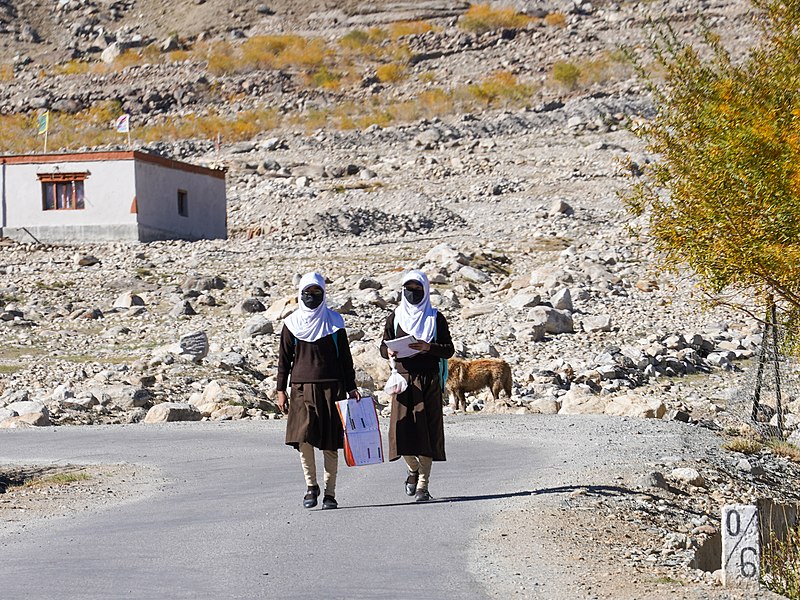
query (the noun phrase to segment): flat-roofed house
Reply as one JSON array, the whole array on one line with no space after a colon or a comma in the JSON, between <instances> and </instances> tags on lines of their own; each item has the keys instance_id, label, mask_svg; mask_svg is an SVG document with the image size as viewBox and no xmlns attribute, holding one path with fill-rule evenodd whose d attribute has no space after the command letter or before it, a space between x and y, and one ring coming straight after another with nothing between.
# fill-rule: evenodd
<instances>
[{"instance_id":1,"label":"flat-roofed house","mask_svg":"<svg viewBox=\"0 0 800 600\"><path fill-rule=\"evenodd\" d=\"M149 241L169 239L226 239L227 233L225 171L190 164L139 151L93 152L0 156L0 236L27 242L58 243L88 241Z\"/></svg>"}]
</instances>

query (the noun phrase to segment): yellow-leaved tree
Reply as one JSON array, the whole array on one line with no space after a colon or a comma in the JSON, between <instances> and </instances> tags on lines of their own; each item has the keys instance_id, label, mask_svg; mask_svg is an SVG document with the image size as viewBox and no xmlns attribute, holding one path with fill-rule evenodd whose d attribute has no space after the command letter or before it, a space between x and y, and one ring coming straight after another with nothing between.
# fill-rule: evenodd
<instances>
[{"instance_id":1,"label":"yellow-leaved tree","mask_svg":"<svg viewBox=\"0 0 800 600\"><path fill-rule=\"evenodd\" d=\"M664 79L656 83L639 59L637 66L654 93L656 117L642 129L650 149L658 158L624 200L632 213L649 217L649 231L669 266L688 265L708 292L743 291L784 303L795 325L800 314L800 0L752 0L758 12L762 35L758 46L735 58L712 31L705 29L703 45L697 47L679 40L672 30L664 28L652 49Z\"/></svg>"}]
</instances>

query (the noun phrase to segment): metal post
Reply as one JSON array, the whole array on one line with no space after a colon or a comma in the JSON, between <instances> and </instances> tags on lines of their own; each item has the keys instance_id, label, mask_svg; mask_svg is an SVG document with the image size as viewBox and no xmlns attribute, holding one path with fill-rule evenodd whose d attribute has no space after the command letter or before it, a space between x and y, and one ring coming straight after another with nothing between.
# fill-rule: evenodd
<instances>
[{"instance_id":1,"label":"metal post","mask_svg":"<svg viewBox=\"0 0 800 600\"><path fill-rule=\"evenodd\" d=\"M776 397L776 411L778 430L778 436L780 440L784 439L783 414L782 408L781 387L778 342L776 307L773 301L770 308L770 319L772 326L773 348L773 357L775 375Z\"/></svg>"}]
</instances>

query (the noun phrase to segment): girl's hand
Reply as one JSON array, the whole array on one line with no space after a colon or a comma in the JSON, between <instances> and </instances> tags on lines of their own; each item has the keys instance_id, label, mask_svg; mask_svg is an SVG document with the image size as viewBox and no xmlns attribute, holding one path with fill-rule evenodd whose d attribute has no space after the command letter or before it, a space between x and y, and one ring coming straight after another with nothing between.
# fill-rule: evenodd
<instances>
[{"instance_id":1,"label":"girl's hand","mask_svg":"<svg viewBox=\"0 0 800 600\"><path fill-rule=\"evenodd\" d=\"M413 343L409 344L409 348L416 350L420 352L428 352L431 347L430 343L425 341L418 341Z\"/></svg>"},{"instance_id":2,"label":"girl's hand","mask_svg":"<svg viewBox=\"0 0 800 600\"><path fill-rule=\"evenodd\" d=\"M390 358L393 358L397 356L397 352L393 350L391 350L387 348L387 353Z\"/></svg>"},{"instance_id":3,"label":"girl's hand","mask_svg":"<svg viewBox=\"0 0 800 600\"><path fill-rule=\"evenodd\" d=\"M361 398L360 392L356 389L349 392L348 393L348 397L356 399L357 402L360 402Z\"/></svg>"},{"instance_id":4,"label":"girl's hand","mask_svg":"<svg viewBox=\"0 0 800 600\"><path fill-rule=\"evenodd\" d=\"M287 414L288 412L288 400L287 395L285 391L277 391L277 405L279 409L282 413Z\"/></svg>"}]
</instances>

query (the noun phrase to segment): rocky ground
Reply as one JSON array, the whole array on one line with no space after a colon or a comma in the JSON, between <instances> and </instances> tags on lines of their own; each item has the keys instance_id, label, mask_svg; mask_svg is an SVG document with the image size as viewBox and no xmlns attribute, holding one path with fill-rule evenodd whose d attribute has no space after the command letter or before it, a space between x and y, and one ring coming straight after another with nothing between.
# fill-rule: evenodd
<instances>
[{"instance_id":1,"label":"rocky ground","mask_svg":"<svg viewBox=\"0 0 800 600\"><path fill-rule=\"evenodd\" d=\"M183 45L206 39L242 39L263 32L298 31L333 37L353 27L374 25L400 18L434 18L442 30L408 41L418 57L416 75L432 69L438 79L464 85L501 67L544 85L529 104L344 131L284 126L243 142L221 144L199 139L151 144L148 149L193 162L228 166L229 240L61 247L5 244L0 247L0 428L176 420L277 418L274 402L277 342L282 320L294 307L298 274L315 269L329 278L329 302L345 315L361 388L386 407L382 387L389 370L377 351L384 319L397 302L399 278L406 268L424 268L433 282L435 304L447 315L460 357L500 356L512 365L513 396L494 403L486 392L471 397L469 411L611 416L679 420L714 431L741 427L748 410L735 403L763 334L756 321L725 308L704 306L690 276L658 273L652 247L629 233L633 222L618 199L653 158L631 130L654 113L649 97L630 75L569 90L547 84L551 67L559 59L586 59L614 49L617 41L640 41L645 18L666 12L684 31L695 21L694 8L678 2L519 5L538 15L566 14L565 27L532 27L516 34L466 34L453 25L465 7L456 2L402 3L372 13L358 3L280 3L273 4L204 2L154 12L147 1L96 3L89 0L59 2L58 16L71 21L74 44L66 43L39 4L0 2L0 44L15 55L14 78L0 87L0 113L12 114L40 105L75 112L102 100L119 98L146 123L213 108L232 112L265 104L310 108L335 101L335 93L298 89L292 73L270 71L214 77L189 64L138 65L116 73L38 78L42 61L87 60L102 63L101 52L116 43L132 49L166 42L176 16ZM670 509L652 511L621 497L597 499L601 510L642 524L649 536L625 558L638 569L691 570L692 553L719 527L713 516L695 524L689 515L698 502L712 516L723 501L765 497L796 501L796 467L765 450L753 459L730 453L700 467L707 475ZM727 40L752 40L752 9L740 2L703 3L705 15ZM359 101L383 94L410 99L424 86L417 77L395 87L358 86L351 92ZM800 398L787 392L789 432L795 431ZM250 90L232 105L219 88ZM555 512L551 523L580 518L580 511ZM656 477L650 506L668 492ZM618 534L603 530L613 545Z\"/></svg>"}]
</instances>

